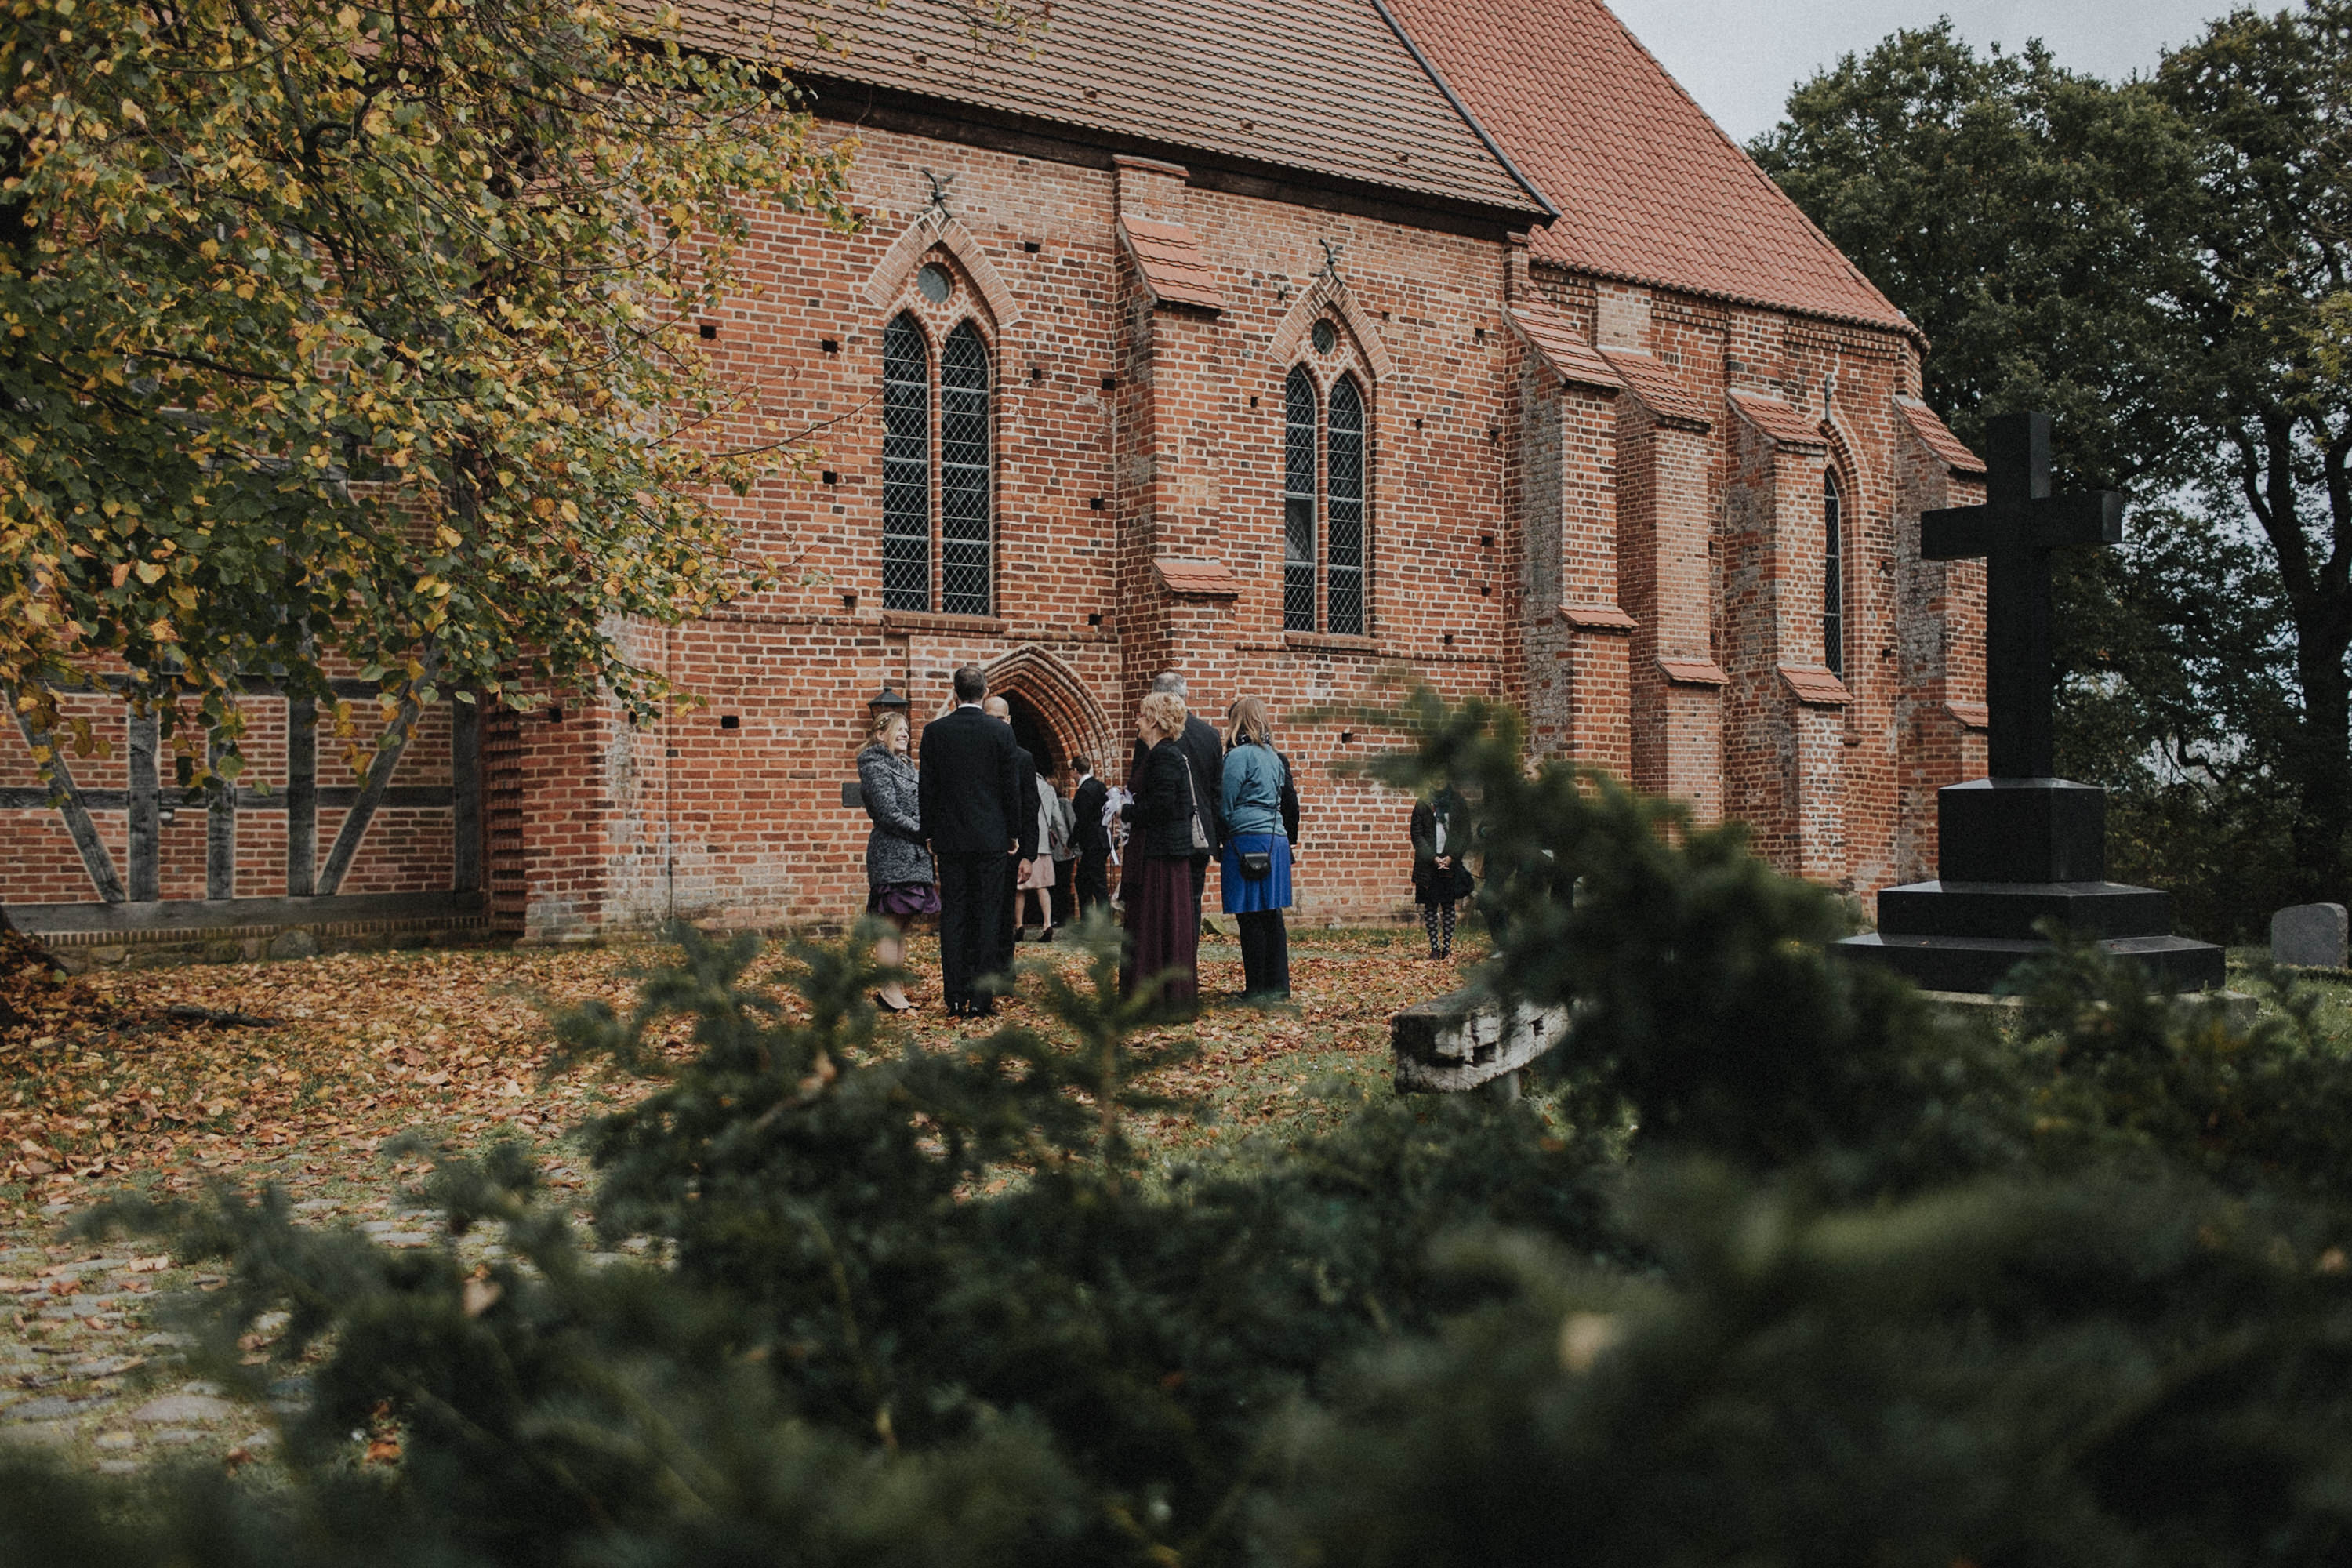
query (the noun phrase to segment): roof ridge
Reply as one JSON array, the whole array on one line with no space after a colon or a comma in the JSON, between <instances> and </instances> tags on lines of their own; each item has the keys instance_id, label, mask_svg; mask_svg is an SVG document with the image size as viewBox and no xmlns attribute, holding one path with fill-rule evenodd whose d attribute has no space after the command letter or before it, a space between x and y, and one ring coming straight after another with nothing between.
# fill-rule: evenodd
<instances>
[{"instance_id":1,"label":"roof ridge","mask_svg":"<svg viewBox=\"0 0 2352 1568\"><path fill-rule=\"evenodd\" d=\"M817 113L860 120L878 107L948 105L951 113L1116 151L1139 152L1309 188L1366 192L1412 206L1491 218L1513 229L1540 226L1559 208L1508 157L1382 6L1360 0L1118 0L1058 10L1018 48L973 45L947 4L908 0L884 7L812 0L619 0L637 17L674 2L682 46L771 60L795 83L815 89ZM821 16L836 48L803 54L792 26Z\"/></svg>"},{"instance_id":2,"label":"roof ridge","mask_svg":"<svg viewBox=\"0 0 2352 1568\"><path fill-rule=\"evenodd\" d=\"M1515 163L1473 111L1412 37L1385 0L1370 0L1380 16L1449 104L1517 183L1533 197L1547 215L1546 224L1559 219L1561 210Z\"/></svg>"}]
</instances>

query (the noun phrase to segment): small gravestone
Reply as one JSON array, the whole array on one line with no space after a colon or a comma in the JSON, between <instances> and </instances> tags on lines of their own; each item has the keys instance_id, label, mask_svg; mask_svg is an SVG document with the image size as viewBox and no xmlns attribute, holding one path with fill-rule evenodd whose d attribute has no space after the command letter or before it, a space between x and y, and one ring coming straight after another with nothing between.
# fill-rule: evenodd
<instances>
[{"instance_id":1,"label":"small gravestone","mask_svg":"<svg viewBox=\"0 0 2352 1568\"><path fill-rule=\"evenodd\" d=\"M2340 969L2348 966L2347 906L2336 903L2317 903L2291 907L2278 910L2272 921L2270 944L2273 962L2289 966Z\"/></svg>"},{"instance_id":2,"label":"small gravestone","mask_svg":"<svg viewBox=\"0 0 2352 1568\"><path fill-rule=\"evenodd\" d=\"M1391 1033L1394 1085L1398 1092L1425 1091L1455 1092L1503 1080L1515 1089L1518 1070L1558 1046L1569 1031L1569 1015L1564 1007L1541 1008L1521 1002L1507 1016L1492 996L1472 986L1416 1005L1392 1016Z\"/></svg>"}]
</instances>

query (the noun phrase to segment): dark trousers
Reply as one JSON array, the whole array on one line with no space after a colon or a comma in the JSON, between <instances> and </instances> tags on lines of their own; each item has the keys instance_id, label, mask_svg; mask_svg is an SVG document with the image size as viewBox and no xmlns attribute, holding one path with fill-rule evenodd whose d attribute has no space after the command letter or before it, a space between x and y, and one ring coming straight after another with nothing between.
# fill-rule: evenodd
<instances>
[{"instance_id":1,"label":"dark trousers","mask_svg":"<svg viewBox=\"0 0 2352 1568\"><path fill-rule=\"evenodd\" d=\"M1088 854L1082 857L1076 864L1075 889L1078 919L1082 920L1092 909L1108 904L1108 894L1107 878L1108 854Z\"/></svg>"},{"instance_id":2,"label":"dark trousers","mask_svg":"<svg viewBox=\"0 0 2352 1568\"><path fill-rule=\"evenodd\" d=\"M1076 879L1078 861L1074 858L1055 861L1055 879L1050 890L1049 908L1050 924L1056 927L1074 922L1077 917Z\"/></svg>"},{"instance_id":3,"label":"dark trousers","mask_svg":"<svg viewBox=\"0 0 2352 1568\"><path fill-rule=\"evenodd\" d=\"M1008 857L1003 859L1002 912L992 972L1003 974L1009 984L1014 971L1023 891L1018 885L1018 859Z\"/></svg>"},{"instance_id":4,"label":"dark trousers","mask_svg":"<svg viewBox=\"0 0 2352 1568\"><path fill-rule=\"evenodd\" d=\"M1193 911L1193 924L1197 931L1199 927L1210 861L1206 856L1197 853L1191 861L1191 883Z\"/></svg>"},{"instance_id":5,"label":"dark trousers","mask_svg":"<svg viewBox=\"0 0 2352 1568\"><path fill-rule=\"evenodd\" d=\"M1000 968L999 932L1004 918L1010 867L1002 852L939 854L941 961L945 998L951 1006L978 999L980 980Z\"/></svg>"},{"instance_id":6,"label":"dark trousers","mask_svg":"<svg viewBox=\"0 0 2352 1568\"><path fill-rule=\"evenodd\" d=\"M1291 989L1285 917L1281 910L1241 913L1236 918L1244 972L1244 994L1251 996L1287 996Z\"/></svg>"}]
</instances>

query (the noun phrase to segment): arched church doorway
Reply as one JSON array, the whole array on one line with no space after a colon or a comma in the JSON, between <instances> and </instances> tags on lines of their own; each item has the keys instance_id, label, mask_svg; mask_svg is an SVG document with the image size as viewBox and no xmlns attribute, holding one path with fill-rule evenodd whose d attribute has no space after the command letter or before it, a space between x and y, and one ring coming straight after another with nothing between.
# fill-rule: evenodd
<instances>
[{"instance_id":1,"label":"arched church doorway","mask_svg":"<svg viewBox=\"0 0 2352 1568\"><path fill-rule=\"evenodd\" d=\"M1086 756L1100 771L1114 736L1107 715L1079 674L1049 651L1029 644L986 666L992 692L1005 697L1017 739L1031 754L1042 775L1061 773L1076 757Z\"/></svg>"},{"instance_id":2,"label":"arched church doorway","mask_svg":"<svg viewBox=\"0 0 2352 1568\"><path fill-rule=\"evenodd\" d=\"M1073 746L1059 735L1049 718L1031 698L1016 689L1003 691L1009 710L1017 742L1031 754L1040 776L1056 782L1073 752Z\"/></svg>"}]
</instances>

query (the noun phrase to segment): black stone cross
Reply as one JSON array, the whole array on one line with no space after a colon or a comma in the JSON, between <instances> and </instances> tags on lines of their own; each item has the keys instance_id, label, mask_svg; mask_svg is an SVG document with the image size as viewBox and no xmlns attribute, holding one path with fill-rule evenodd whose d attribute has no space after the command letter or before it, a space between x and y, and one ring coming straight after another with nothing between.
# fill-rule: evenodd
<instances>
[{"instance_id":1,"label":"black stone cross","mask_svg":"<svg viewBox=\"0 0 2352 1568\"><path fill-rule=\"evenodd\" d=\"M2119 543L2124 496L2109 490L2053 496L2050 492L2050 416L2046 412L1995 416L1986 422L1987 500L1984 505L1927 511L1921 518L1921 555L1930 560L1987 558L1987 695L1990 716L1989 773L1995 779L2053 777L2051 551L2067 545Z\"/></svg>"}]
</instances>

